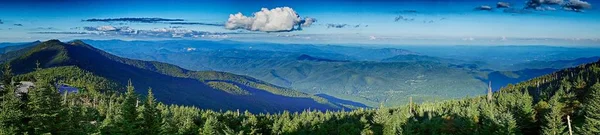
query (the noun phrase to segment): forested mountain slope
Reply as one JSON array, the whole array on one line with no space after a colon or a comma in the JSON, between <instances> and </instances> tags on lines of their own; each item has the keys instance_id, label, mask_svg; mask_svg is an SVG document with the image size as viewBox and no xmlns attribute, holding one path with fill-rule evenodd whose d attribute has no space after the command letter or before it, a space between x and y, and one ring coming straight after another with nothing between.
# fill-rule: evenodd
<instances>
[{"instance_id":1,"label":"forested mountain slope","mask_svg":"<svg viewBox=\"0 0 600 135\"><path fill-rule=\"evenodd\" d=\"M382 106L376 109L360 109L349 111L326 111L306 110L300 113L291 113L287 111L275 114L254 114L247 112L232 111L220 112L176 105L166 105L155 101L151 90L145 99L135 96L133 86L127 86L127 92L123 94L103 94L91 95L87 92L59 95L39 74L34 76L37 80L35 89L29 93L26 100L10 94L3 96L0 115L0 133L18 133L41 134L45 133L60 134L199 134L207 135L220 134L382 134L386 135L407 134L479 134L483 135L498 134L567 134L571 133L585 135L600 134L600 61L596 62L566 69L513 85L509 85L490 95L429 103L418 104L410 103L404 106L389 108ZM2 80L7 80L11 76L4 74ZM144 99L141 104L136 103L136 99ZM90 81L90 83L100 83L101 81ZM47 76L53 72L43 72ZM5 69L4 73L11 73ZM39 68L36 72L41 72Z\"/></svg>"},{"instance_id":2,"label":"forested mountain slope","mask_svg":"<svg viewBox=\"0 0 600 135\"><path fill-rule=\"evenodd\" d=\"M221 72L197 72L187 70L165 63L135 60L118 57L92 47L80 41L75 41L67 43L63 43L57 40L49 40L25 51L12 52L5 55L19 54L23 55L12 59L10 63L16 74L23 74L35 71L37 62L40 68L51 70L65 66L69 66L75 70L81 70L106 79L123 87L130 79L141 94L149 88L154 89L158 100L170 104L191 105L209 109L233 110L237 109L255 112L277 112L283 110L299 111L310 108L323 110L328 109L341 109L340 105L335 105L320 97L314 96L269 84L253 78ZM117 90L122 90L122 87L111 87Z\"/></svg>"},{"instance_id":3,"label":"forested mountain slope","mask_svg":"<svg viewBox=\"0 0 600 135\"><path fill-rule=\"evenodd\" d=\"M363 54L354 54L349 52L362 50L358 47L340 47L330 46L324 47L293 45L280 45L282 49L272 49L276 46L245 44L217 44L209 42L198 42L198 44L183 44L187 41L164 41L147 43L140 41L91 41L99 44L100 48L123 57L164 62L177 65L187 69L196 70L205 70L229 72L253 77L279 86L286 87L311 94L324 94L342 99L356 101L374 107L381 103L392 106L399 105L406 105L408 96L419 97L415 102L434 101L459 98L484 94L487 87L487 82L477 78L478 73L456 67L448 62L455 62L449 60L412 54L405 50L383 49L362 49ZM406 60L398 61L390 60L385 62L373 61L357 61L353 59L362 59L368 54L376 54L380 57L409 57L415 60ZM186 47L197 49L188 51L182 49ZM423 61L423 59L431 59L440 61ZM288 52L293 48L299 48L294 52ZM251 49L242 49L250 45ZM130 48L141 48L134 51ZM350 56L352 59L343 59ZM336 52L334 48L340 48ZM378 52L387 52L382 54Z\"/></svg>"}]
</instances>

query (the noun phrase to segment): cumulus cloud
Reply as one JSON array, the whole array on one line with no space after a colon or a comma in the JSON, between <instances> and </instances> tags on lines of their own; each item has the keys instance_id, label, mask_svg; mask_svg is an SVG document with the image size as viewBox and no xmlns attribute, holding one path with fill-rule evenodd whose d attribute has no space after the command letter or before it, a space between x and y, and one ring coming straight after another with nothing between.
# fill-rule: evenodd
<instances>
[{"instance_id":1,"label":"cumulus cloud","mask_svg":"<svg viewBox=\"0 0 600 135\"><path fill-rule=\"evenodd\" d=\"M252 31L275 32L284 32L296 30L301 29L299 28L296 29L296 26L300 27L303 26L307 27L311 25L316 19L312 18L308 18L304 19L300 18L298 14L291 8L287 7L280 7L272 9L262 8L260 11L253 13L253 16L245 16L241 13L234 14L230 14L229 18L224 27L231 30L240 29L244 29Z\"/></svg>"}]
</instances>

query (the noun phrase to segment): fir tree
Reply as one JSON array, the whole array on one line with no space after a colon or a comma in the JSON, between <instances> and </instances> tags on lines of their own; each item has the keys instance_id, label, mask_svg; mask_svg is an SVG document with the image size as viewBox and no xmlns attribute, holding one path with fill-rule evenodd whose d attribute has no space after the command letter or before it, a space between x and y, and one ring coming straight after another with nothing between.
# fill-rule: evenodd
<instances>
[{"instance_id":1,"label":"fir tree","mask_svg":"<svg viewBox=\"0 0 600 135\"><path fill-rule=\"evenodd\" d=\"M544 116L544 120L545 124L542 128L542 133L546 135L560 135L565 134L566 124L562 121L562 117L563 115L562 110L564 106L560 101L561 97L564 96L564 92L560 90L549 100L550 107L549 112Z\"/></svg>"},{"instance_id":2,"label":"fir tree","mask_svg":"<svg viewBox=\"0 0 600 135\"><path fill-rule=\"evenodd\" d=\"M214 135L219 134L218 124L219 124L218 120L217 118L213 116L209 116L205 122L203 127L201 129L201 135Z\"/></svg>"},{"instance_id":3,"label":"fir tree","mask_svg":"<svg viewBox=\"0 0 600 135\"><path fill-rule=\"evenodd\" d=\"M585 115L585 119L583 124L580 130L581 130L580 133L585 134L600 134L600 83L595 83L591 88L589 92L588 99L585 105L584 109Z\"/></svg>"},{"instance_id":4,"label":"fir tree","mask_svg":"<svg viewBox=\"0 0 600 135\"><path fill-rule=\"evenodd\" d=\"M6 86L5 87L5 89L0 89L0 97L1 97L10 91L8 88L9 84L11 86L13 85L13 81L12 70L10 64L6 63L8 64L4 64L5 66L2 72L2 85Z\"/></svg>"},{"instance_id":5,"label":"fir tree","mask_svg":"<svg viewBox=\"0 0 600 135\"><path fill-rule=\"evenodd\" d=\"M121 131L118 129L120 129L116 124L117 121L116 118L117 113L116 115L117 110L116 109L115 104L111 99L113 98L111 97L108 102L108 106L106 111L105 114L106 115L99 128L100 135L101 134L125 134Z\"/></svg>"},{"instance_id":6,"label":"fir tree","mask_svg":"<svg viewBox=\"0 0 600 135\"><path fill-rule=\"evenodd\" d=\"M49 133L56 134L60 128L56 122L62 121L60 114L62 107L60 95L57 90L50 81L44 79L38 75L36 78L36 87L28 92L29 98L28 105L31 121L29 121L29 126L33 129L32 133L36 134Z\"/></svg>"},{"instance_id":7,"label":"fir tree","mask_svg":"<svg viewBox=\"0 0 600 135\"><path fill-rule=\"evenodd\" d=\"M161 125L160 130L160 134L175 134L177 131L173 121L173 115L169 107L163 104L159 103L157 106L157 108L159 108L161 114L160 114L162 119L160 125Z\"/></svg>"},{"instance_id":8,"label":"fir tree","mask_svg":"<svg viewBox=\"0 0 600 135\"><path fill-rule=\"evenodd\" d=\"M142 123L143 121L142 128L142 134L147 135L152 135L159 134L160 132L160 125L161 121L160 114L159 110L157 108L156 99L155 99L151 88L148 90L148 94L145 102L144 103L142 113Z\"/></svg>"},{"instance_id":9,"label":"fir tree","mask_svg":"<svg viewBox=\"0 0 600 135\"><path fill-rule=\"evenodd\" d=\"M124 100L120 107L121 114L122 118L119 122L120 126L122 126L124 131L130 134L138 134L138 130L137 126L138 126L137 116L138 116L136 107L137 101L137 97L134 90L134 86L132 84L130 79L128 82L127 90L124 96Z\"/></svg>"},{"instance_id":10,"label":"fir tree","mask_svg":"<svg viewBox=\"0 0 600 135\"><path fill-rule=\"evenodd\" d=\"M4 135L8 135L19 134L26 132L25 125L23 122L26 116L24 109L24 105L15 92L15 88L11 86L7 86L6 89L8 90L8 94L5 95L0 105L1 110L0 111L0 134Z\"/></svg>"}]
</instances>

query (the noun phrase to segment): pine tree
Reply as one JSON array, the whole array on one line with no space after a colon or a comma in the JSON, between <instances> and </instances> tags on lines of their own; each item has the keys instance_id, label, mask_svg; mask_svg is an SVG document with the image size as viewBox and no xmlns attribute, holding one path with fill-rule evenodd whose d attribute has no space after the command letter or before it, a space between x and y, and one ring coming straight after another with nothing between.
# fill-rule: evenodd
<instances>
[{"instance_id":1,"label":"pine tree","mask_svg":"<svg viewBox=\"0 0 600 135\"><path fill-rule=\"evenodd\" d=\"M517 98L519 102L517 102L516 107L516 113L513 113L513 117L516 121L521 132L527 134L539 134L539 129L536 129L535 126L536 121L535 118L536 113L534 109L532 104L533 102L533 97L530 96L528 90L525 90L523 94L518 94Z\"/></svg>"},{"instance_id":2,"label":"pine tree","mask_svg":"<svg viewBox=\"0 0 600 135\"><path fill-rule=\"evenodd\" d=\"M9 84L10 85L12 86L13 85L12 81L13 83L12 73L10 64L6 63L4 69L2 72L3 73L2 78L2 85L4 85L6 89L0 89L0 97L1 97L10 91L10 89L8 89Z\"/></svg>"},{"instance_id":3,"label":"pine tree","mask_svg":"<svg viewBox=\"0 0 600 135\"><path fill-rule=\"evenodd\" d=\"M121 114L122 118L119 122L120 126L121 126L123 127L123 131L129 134L138 134L138 130L137 125L138 127L137 116L138 116L136 108L137 100L138 102L137 97L134 90L134 85L133 87L132 83L130 79L128 82L127 90L124 96L124 100L120 107Z\"/></svg>"},{"instance_id":4,"label":"pine tree","mask_svg":"<svg viewBox=\"0 0 600 135\"><path fill-rule=\"evenodd\" d=\"M161 122L160 113L158 109L157 110L156 98L155 100L151 87L148 91L148 94L145 102L144 103L142 113L142 122L143 120L142 129L142 134L147 135L155 135L160 133Z\"/></svg>"},{"instance_id":5,"label":"pine tree","mask_svg":"<svg viewBox=\"0 0 600 135\"><path fill-rule=\"evenodd\" d=\"M518 133L517 123L513 117L512 114L508 113L501 113L495 116L496 120L496 121L499 127L498 128L493 134L502 135L510 135Z\"/></svg>"},{"instance_id":6,"label":"pine tree","mask_svg":"<svg viewBox=\"0 0 600 135\"><path fill-rule=\"evenodd\" d=\"M24 105L15 92L15 88L11 86L7 86L6 89L8 90L8 94L4 95L4 96L0 105L1 110L0 111L0 134L4 135L8 135L19 134L26 132L25 125L23 122L26 116L24 109Z\"/></svg>"},{"instance_id":7,"label":"pine tree","mask_svg":"<svg viewBox=\"0 0 600 135\"><path fill-rule=\"evenodd\" d=\"M360 134L363 135L373 135L374 133L372 129L371 123L370 125L369 122L364 115L360 120L361 124L365 125L364 126Z\"/></svg>"},{"instance_id":8,"label":"pine tree","mask_svg":"<svg viewBox=\"0 0 600 135\"><path fill-rule=\"evenodd\" d=\"M29 125L33 130L33 134L37 134L48 133L57 134L60 128L56 122L60 122L63 118L60 116L62 108L61 99L60 95L57 90L50 81L46 80L38 75L36 78L36 86L33 90L29 90L28 94L29 96L28 107L30 115L31 121L29 121Z\"/></svg>"},{"instance_id":9,"label":"pine tree","mask_svg":"<svg viewBox=\"0 0 600 135\"><path fill-rule=\"evenodd\" d=\"M219 133L218 130L218 120L217 118L213 116L209 116L205 122L204 125L201 129L201 135L215 135Z\"/></svg>"},{"instance_id":10,"label":"pine tree","mask_svg":"<svg viewBox=\"0 0 600 135\"><path fill-rule=\"evenodd\" d=\"M550 109L548 113L544 116L544 120L545 124L542 128L542 133L546 135L560 135L565 134L566 124L562 121L562 117L563 115L562 110L564 106L560 101L561 97L564 96L564 91L560 90L550 99L549 103L550 105Z\"/></svg>"},{"instance_id":11,"label":"pine tree","mask_svg":"<svg viewBox=\"0 0 600 135\"><path fill-rule=\"evenodd\" d=\"M108 106L106 111L105 114L106 115L104 121L103 119L101 126L100 124L99 130L100 134L123 134L117 126L116 124L117 120L116 119L116 115L115 104L111 97L108 102Z\"/></svg>"},{"instance_id":12,"label":"pine tree","mask_svg":"<svg viewBox=\"0 0 600 135\"><path fill-rule=\"evenodd\" d=\"M160 134L175 134L177 131L173 121L173 114L169 108L169 106L167 106L161 103L160 102L157 106L157 108L159 108L161 114L160 115L162 119L160 125L161 125L160 130Z\"/></svg>"},{"instance_id":13,"label":"pine tree","mask_svg":"<svg viewBox=\"0 0 600 135\"><path fill-rule=\"evenodd\" d=\"M119 113L120 104L117 103L117 96L118 95L114 94L109 97L109 99L104 103L106 106L105 117L100 126L98 130L99 130L100 134L106 135L119 134L125 134L122 127L118 125L121 117Z\"/></svg>"},{"instance_id":14,"label":"pine tree","mask_svg":"<svg viewBox=\"0 0 600 135\"><path fill-rule=\"evenodd\" d=\"M583 124L580 130L581 130L580 133L585 134L600 134L600 83L596 83L596 84L592 86L589 92L588 99L584 107L585 119Z\"/></svg>"}]
</instances>

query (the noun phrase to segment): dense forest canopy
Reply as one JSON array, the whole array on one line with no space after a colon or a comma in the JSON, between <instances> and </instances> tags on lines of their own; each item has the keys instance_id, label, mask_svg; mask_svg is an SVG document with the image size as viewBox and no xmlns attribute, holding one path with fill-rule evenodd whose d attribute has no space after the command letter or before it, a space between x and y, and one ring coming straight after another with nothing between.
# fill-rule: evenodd
<instances>
[{"instance_id":1,"label":"dense forest canopy","mask_svg":"<svg viewBox=\"0 0 600 135\"><path fill-rule=\"evenodd\" d=\"M162 103L157 101L153 93L156 89L134 87L131 80L124 86L125 92L118 92L111 90L93 91L113 85L105 80L88 75L88 73L67 67L51 72L38 66L30 74L14 75L10 64L5 64L2 79L3 86L0 119L0 134L145 134L302 134L383 134L387 135L398 134L566 134L570 133L583 135L600 134L600 61L563 70L513 85L509 85L494 93L491 97L481 96L431 103L415 104L411 102L404 106L390 108L383 106L374 109L364 109L329 111L307 109L301 112L259 113L252 113L243 110L233 111L221 111L202 109L196 107ZM82 90L77 93L60 92L54 84L68 82ZM19 81L32 81L36 85L26 93L15 91ZM78 80L66 80L62 78L48 78L44 73L53 73L58 74L83 76ZM233 93L245 93L237 88L224 83L211 83L215 86L225 86ZM139 93L140 89L147 89L147 93Z\"/></svg>"}]
</instances>

